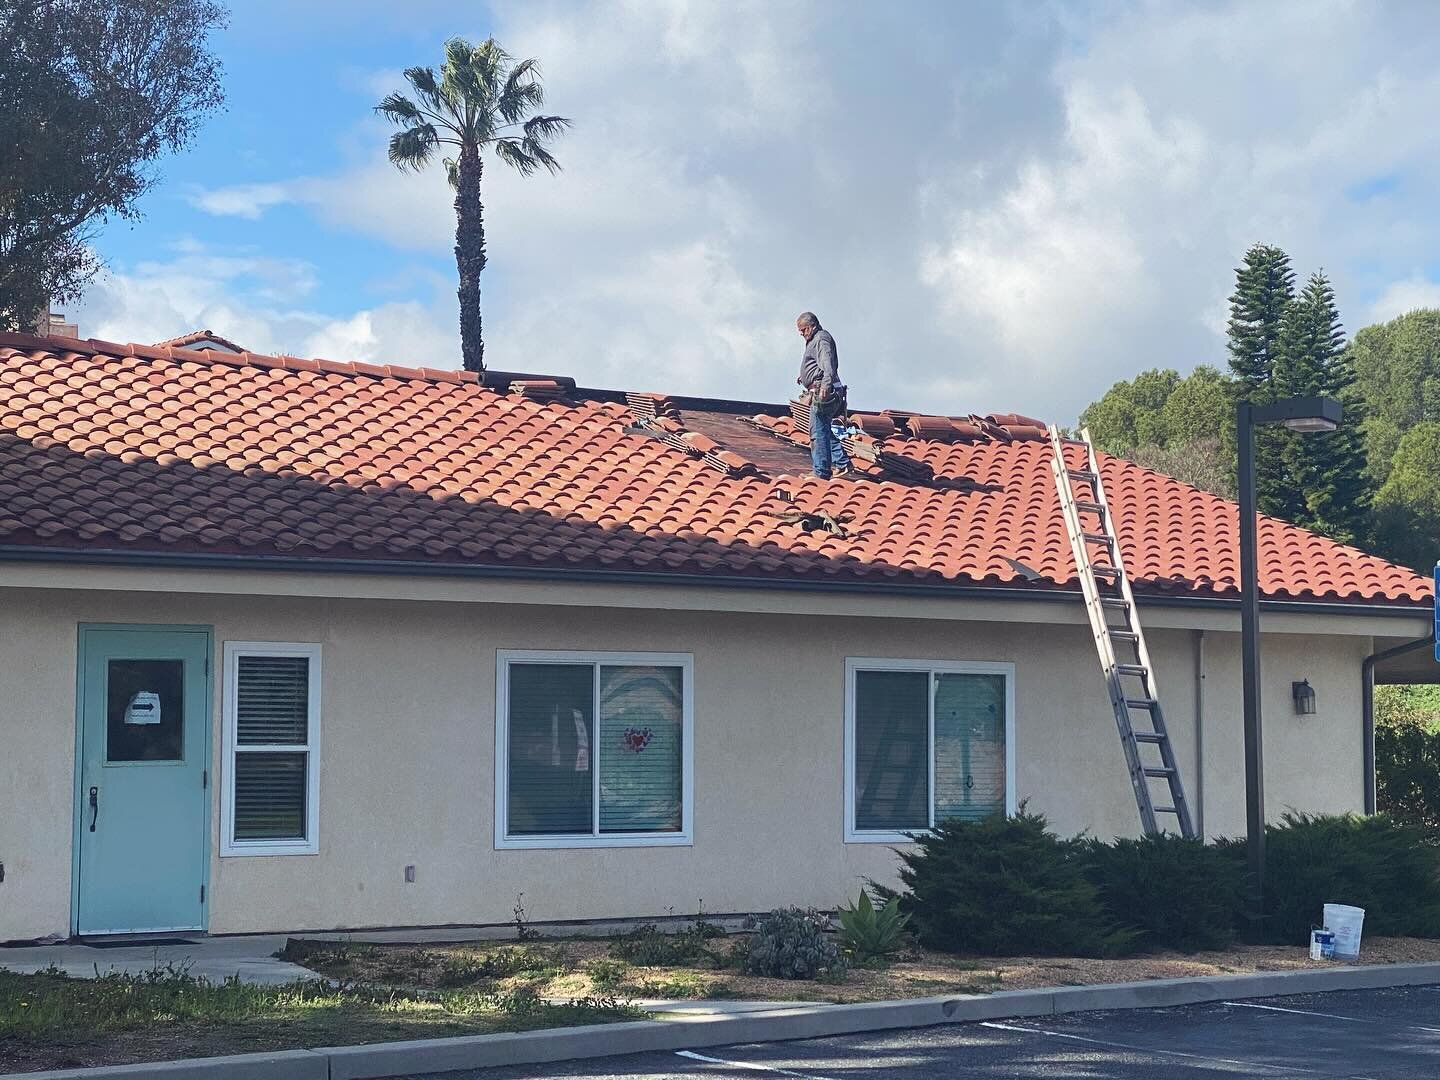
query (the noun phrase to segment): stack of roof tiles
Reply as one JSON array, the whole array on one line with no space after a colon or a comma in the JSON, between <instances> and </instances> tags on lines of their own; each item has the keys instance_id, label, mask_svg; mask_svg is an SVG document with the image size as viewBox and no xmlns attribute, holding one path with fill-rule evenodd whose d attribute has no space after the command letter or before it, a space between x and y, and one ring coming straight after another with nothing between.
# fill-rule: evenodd
<instances>
[{"instance_id":1,"label":"stack of roof tiles","mask_svg":"<svg viewBox=\"0 0 1440 1080\"><path fill-rule=\"evenodd\" d=\"M535 401L560 401L566 399L567 387L556 379L514 379L509 384L509 391Z\"/></svg>"},{"instance_id":2,"label":"stack of roof tiles","mask_svg":"<svg viewBox=\"0 0 1440 1080\"><path fill-rule=\"evenodd\" d=\"M918 438L891 416L892 436L862 413L853 441L876 452L853 480L762 473L723 445L723 423L702 440L684 422L698 402L637 431L635 414L612 395L566 387L566 402L509 391L511 382L544 378L311 360L0 334L0 555L50 558L80 548L107 558L133 553L302 559L363 565L371 561L528 569L537 573L616 571L742 581L772 579L1040 590L1076 587L1075 571L1049 467L1050 448L1013 417L983 416L982 437ZM1234 597L1238 570L1234 504L1137 465L1101 454L1100 463L1123 554L1138 592ZM1259 529L1261 589L1271 598L1427 606L1432 596L1427 578L1281 522L1262 519ZM784 447L805 437L784 406L744 427L755 438L758 424L777 438L776 462L801 457ZM844 535L799 529L775 512L849 514ZM888 453L928 468L934 481L903 481L880 463Z\"/></svg>"},{"instance_id":3,"label":"stack of roof tiles","mask_svg":"<svg viewBox=\"0 0 1440 1080\"><path fill-rule=\"evenodd\" d=\"M628 392L624 394L629 410L642 420L654 419L661 416L678 417L679 411L670 398L666 395L654 393Z\"/></svg>"}]
</instances>

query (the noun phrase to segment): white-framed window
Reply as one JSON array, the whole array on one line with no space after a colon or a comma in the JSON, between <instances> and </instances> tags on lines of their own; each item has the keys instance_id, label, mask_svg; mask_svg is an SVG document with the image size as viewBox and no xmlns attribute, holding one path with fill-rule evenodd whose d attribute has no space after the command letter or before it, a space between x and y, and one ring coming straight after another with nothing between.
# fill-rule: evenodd
<instances>
[{"instance_id":1,"label":"white-framed window","mask_svg":"<svg viewBox=\"0 0 1440 1080\"><path fill-rule=\"evenodd\" d=\"M321 646L315 643L224 642L222 703L224 756L221 789L221 856L312 854L318 853L318 816L321 678Z\"/></svg>"},{"instance_id":2,"label":"white-framed window","mask_svg":"<svg viewBox=\"0 0 1440 1080\"><path fill-rule=\"evenodd\" d=\"M495 846L500 849L688 845L692 842L693 802L693 662L689 654L501 651L497 657Z\"/></svg>"},{"instance_id":3,"label":"white-framed window","mask_svg":"<svg viewBox=\"0 0 1440 1080\"><path fill-rule=\"evenodd\" d=\"M932 828L938 821L956 818L976 820L997 813L1016 812L1014 749L1014 664L1006 663L850 658L846 660L845 770L846 774L845 835L846 842L906 843L906 834Z\"/></svg>"}]
</instances>

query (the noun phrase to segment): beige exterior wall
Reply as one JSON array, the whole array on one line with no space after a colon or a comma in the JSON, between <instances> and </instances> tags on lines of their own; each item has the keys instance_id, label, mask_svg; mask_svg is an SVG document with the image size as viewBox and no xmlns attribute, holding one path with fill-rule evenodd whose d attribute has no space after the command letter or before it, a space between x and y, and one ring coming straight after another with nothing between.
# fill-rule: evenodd
<instances>
[{"instance_id":1,"label":"beige exterior wall","mask_svg":"<svg viewBox=\"0 0 1440 1080\"><path fill-rule=\"evenodd\" d=\"M324 646L319 855L219 858L218 794L213 808L209 927L213 933L506 921L518 893L536 921L687 912L753 910L787 903L833 905L856 892L863 877L890 878L896 862L887 845L843 843L844 662L847 656L1009 661L1015 664L1017 794L1064 832L1136 834L1136 813L1088 631L1083 624L790 615L787 594L770 594L771 613L220 594L0 589L0 862L0 941L67 934L69 921L77 626L80 622L212 625L217 661L225 640L319 642ZM496 649L577 649L688 652L694 655L695 744L694 845L689 847L495 851L493 842ZM1268 633L1264 641L1267 809L1346 810L1361 807L1360 664L1371 643L1341 617L1319 622L1337 633ZM1203 789L1195 785L1196 630L1160 627L1149 634L1177 752L1209 835L1239 833L1244 825L1238 632L1205 630ZM1319 713L1294 717L1289 683L1303 677L1317 690ZM218 675L214 711L215 776L222 777ZM1063 612L1064 605L1020 606L1034 620ZM415 884L402 880L406 864L418 867Z\"/></svg>"}]
</instances>

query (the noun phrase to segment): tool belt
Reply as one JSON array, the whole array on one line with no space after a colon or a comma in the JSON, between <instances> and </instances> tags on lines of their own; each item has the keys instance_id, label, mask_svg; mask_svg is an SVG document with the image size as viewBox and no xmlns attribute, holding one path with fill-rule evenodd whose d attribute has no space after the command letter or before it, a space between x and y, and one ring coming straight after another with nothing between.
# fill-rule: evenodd
<instances>
[{"instance_id":1,"label":"tool belt","mask_svg":"<svg viewBox=\"0 0 1440 1080\"><path fill-rule=\"evenodd\" d=\"M822 395L819 384L814 384L809 390L810 400L818 405L820 413L827 419L848 412L847 392L844 386L833 386L827 394Z\"/></svg>"}]
</instances>

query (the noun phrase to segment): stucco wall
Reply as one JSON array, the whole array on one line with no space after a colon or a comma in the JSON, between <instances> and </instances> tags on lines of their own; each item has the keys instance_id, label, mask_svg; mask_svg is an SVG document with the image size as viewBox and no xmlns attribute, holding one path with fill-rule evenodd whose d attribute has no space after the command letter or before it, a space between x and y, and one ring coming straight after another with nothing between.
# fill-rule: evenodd
<instances>
[{"instance_id":1,"label":"stucco wall","mask_svg":"<svg viewBox=\"0 0 1440 1080\"><path fill-rule=\"evenodd\" d=\"M308 641L324 645L319 855L211 859L210 928L214 933L505 921L520 893L531 918L541 920L691 912L751 910L789 903L831 905L854 893L864 876L891 877L895 859L886 845L843 844L843 675L846 656L994 660L1016 663L1017 794L1063 831L1113 835L1139 831L1114 725L1086 628L1071 625L786 616L783 595L770 615L361 600L7 590L0 593L0 700L4 705L0 776L0 941L67 933L70 902L76 626L83 622L206 624L214 627L217 657L224 640ZM695 826L693 847L495 851L493 841L495 655L499 648L679 651L695 655ZM1359 668L1368 637L1277 634L1265 637L1267 807L1273 816L1288 808L1355 810L1361 803ZM1167 629L1150 634L1175 747L1209 835L1235 834L1244 824L1238 633L1205 632L1204 790L1195 789L1195 631ZM1308 677L1319 698L1319 714L1297 719L1290 705L1290 681ZM403 882L404 865L417 866L416 883ZM215 775L223 776L217 725ZM212 822L218 843L218 796Z\"/></svg>"}]
</instances>

